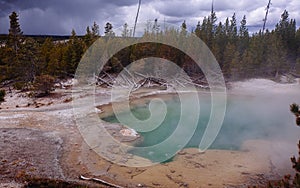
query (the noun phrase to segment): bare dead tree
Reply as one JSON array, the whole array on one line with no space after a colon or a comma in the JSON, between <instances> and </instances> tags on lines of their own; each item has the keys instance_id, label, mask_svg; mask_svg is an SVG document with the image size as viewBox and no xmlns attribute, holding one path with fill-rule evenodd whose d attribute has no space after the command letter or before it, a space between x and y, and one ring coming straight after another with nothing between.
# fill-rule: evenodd
<instances>
[{"instance_id":1,"label":"bare dead tree","mask_svg":"<svg viewBox=\"0 0 300 188\"><path fill-rule=\"evenodd\" d=\"M137 15L136 15L134 28L133 31L133 38L135 35L136 27L137 23L140 10L141 4L141 0L139 0L138 5Z\"/></svg>"},{"instance_id":2,"label":"bare dead tree","mask_svg":"<svg viewBox=\"0 0 300 188\"><path fill-rule=\"evenodd\" d=\"M271 0L269 0L268 4L266 8L266 12L265 17L263 20L264 21L263 28L263 33L264 33L267 20L267 18L269 11L271 3Z\"/></svg>"}]
</instances>

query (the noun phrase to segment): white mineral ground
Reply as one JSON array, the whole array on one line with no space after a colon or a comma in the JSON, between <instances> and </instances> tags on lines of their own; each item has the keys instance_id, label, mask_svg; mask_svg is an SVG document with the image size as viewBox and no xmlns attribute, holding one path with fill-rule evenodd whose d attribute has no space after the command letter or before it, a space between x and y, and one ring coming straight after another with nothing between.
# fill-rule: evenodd
<instances>
[{"instance_id":1,"label":"white mineral ground","mask_svg":"<svg viewBox=\"0 0 300 188\"><path fill-rule=\"evenodd\" d=\"M84 175L88 177L96 177L126 187L135 187L140 184L149 187L178 187L182 186L191 187L242 187L253 183L257 184L263 183L268 179L278 179L284 174L291 172L289 157L296 154L296 140L294 144L288 143L264 140L251 140L243 144L241 151L218 150L209 150L202 154L196 149L185 149L178 154L173 161L166 163L144 168L135 168L116 165L100 157L85 144L76 126L73 115L71 90L65 89L57 89L50 97L33 100L24 96L24 93L7 94L5 101L0 106L0 135L1 141L0 148L0 186L11 185L19 186L14 182L13 177L18 175L22 172L30 175L79 181L79 175ZM272 92L280 92L285 91L296 92L295 88L299 89L299 83L289 84L279 84L269 80L258 79L241 82L231 83L230 93L261 92L265 91ZM106 105L110 100L110 94L108 89L100 89L101 103ZM27 145L21 152L15 151L20 149L22 143ZM56 147L47 147L47 144L55 143ZM79 98L90 97L83 93ZM120 131L121 127L115 126L116 130ZM44 157L53 152L53 156ZM30 130L33 134L29 134L27 130ZM36 152L40 155L32 155Z\"/></svg>"}]
</instances>

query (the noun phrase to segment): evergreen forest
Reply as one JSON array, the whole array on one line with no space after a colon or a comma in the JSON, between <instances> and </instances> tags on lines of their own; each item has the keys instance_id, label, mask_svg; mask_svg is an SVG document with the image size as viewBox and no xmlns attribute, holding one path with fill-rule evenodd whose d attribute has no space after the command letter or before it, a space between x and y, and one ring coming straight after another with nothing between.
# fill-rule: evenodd
<instances>
[{"instance_id":1,"label":"evergreen forest","mask_svg":"<svg viewBox=\"0 0 300 188\"><path fill-rule=\"evenodd\" d=\"M246 15L242 18L239 24L235 14L231 17L226 19L225 23L218 22L217 16L214 11L195 26L193 31L187 33L187 23L184 21L178 29L169 28L168 31L163 31L156 25L157 21L156 19L152 28L146 29L142 37L146 37L150 35L159 35L163 38L168 32L172 32L187 37L191 34L195 35L201 39L210 49L216 58L222 70L224 76L227 81L231 81L247 79L256 77L274 79L286 74L300 75L300 28L297 28L295 19L290 18L287 10L278 16L279 20L273 30L258 31L254 33L248 32ZM55 80L74 77L77 66L86 50L99 38L122 37L131 37L127 23L123 27L124 30L121 36L115 35L112 24L108 23L102 28L106 31L102 37L100 34L100 27L95 21L93 25L86 28L86 32L84 36L78 36L75 30L71 30L71 35L67 37L27 36L23 34L19 20L19 15L13 11L9 17L10 21L10 27L7 35L1 35L0 40L0 83L12 83L18 88L24 88L33 83L38 78L42 76L50 77ZM117 54L107 62L104 70L111 74L119 72L125 66L136 60L149 56L156 56L155 53L162 52L165 58L171 60L185 70L189 75L200 76L201 72L195 70L195 65L186 55L175 50L170 50L167 46L161 45L158 50L146 44L138 44L134 46L123 50Z\"/></svg>"}]
</instances>

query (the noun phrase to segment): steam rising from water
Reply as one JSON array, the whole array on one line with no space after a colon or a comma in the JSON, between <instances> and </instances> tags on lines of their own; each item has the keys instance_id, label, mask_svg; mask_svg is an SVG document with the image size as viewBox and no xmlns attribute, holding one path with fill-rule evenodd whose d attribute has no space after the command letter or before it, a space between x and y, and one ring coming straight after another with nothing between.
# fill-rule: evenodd
<instances>
[{"instance_id":1,"label":"steam rising from water","mask_svg":"<svg viewBox=\"0 0 300 188\"><path fill-rule=\"evenodd\" d=\"M277 169L280 174L286 173L291 169L291 165L289 158L297 153L297 142L300 137L300 129L295 126L295 120L293 116L289 111L289 105L294 102L300 104L300 86L298 83L292 84L280 84L267 80L257 79L244 82L233 83L228 96L228 103L225 118L222 129L210 149L221 149L248 150L251 152L257 152L258 155L267 156L271 162ZM162 125L156 129L146 133L142 133L144 140L136 145L140 147L154 145L160 142L168 137L176 127L178 121L177 117L180 112L180 101L174 95L173 100L167 102L168 113ZM210 99L209 94L199 93L200 99L201 112L198 127L193 137L186 147L198 147L207 124L210 111ZM134 108L133 113L139 118L148 118L147 106ZM137 153L133 150L132 152L155 161L156 157L161 153ZM113 117L105 119L108 121L116 121Z\"/></svg>"},{"instance_id":2,"label":"steam rising from water","mask_svg":"<svg viewBox=\"0 0 300 188\"><path fill-rule=\"evenodd\" d=\"M236 137L238 136L245 139L241 149L248 149L263 155L268 156L275 167L276 167L279 174L285 174L291 171L291 166L290 157L297 154L297 144L300 137L300 129L295 124L295 118L289 110L289 105L293 103L300 103L300 84L299 80L292 84L279 84L269 80L259 79L255 79L250 81L234 83L231 96L230 110L226 116L227 118L232 117L234 122L241 125L244 124L248 125L247 131L240 135L239 131L235 131L228 135L232 137ZM247 138L256 139L264 140L262 142L255 143ZM239 105L234 105L240 101L243 106ZM249 127L249 124L254 126Z\"/></svg>"}]
</instances>

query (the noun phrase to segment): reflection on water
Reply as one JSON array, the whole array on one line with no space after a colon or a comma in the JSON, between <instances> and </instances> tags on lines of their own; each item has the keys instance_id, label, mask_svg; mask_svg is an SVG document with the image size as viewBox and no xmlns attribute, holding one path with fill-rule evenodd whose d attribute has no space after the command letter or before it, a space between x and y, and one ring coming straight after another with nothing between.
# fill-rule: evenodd
<instances>
[{"instance_id":1,"label":"reflection on water","mask_svg":"<svg viewBox=\"0 0 300 188\"><path fill-rule=\"evenodd\" d=\"M238 95L232 94L228 94L227 109L224 122L222 128L210 149L222 149L237 150L241 149L243 142L254 139L274 140L278 141L283 140L296 140L298 136L294 126L294 119L292 115L289 111L289 105L294 102L299 102L299 97L297 93L293 93L289 94L285 93L270 93L268 94L242 94ZM167 106L167 114L162 124L156 129L152 131L144 133L139 133L144 137L142 141L136 144L136 147L143 147L158 144L167 138L173 133L177 126L181 112L180 107L180 101L177 95L165 99ZM185 147L198 147L209 119L211 107L210 94L204 93L199 93L200 105L201 111L199 118L198 126L191 140ZM140 105L132 106L131 112L139 119L142 120L149 118L150 114L148 109L149 99L145 99L144 105ZM157 151L150 153L136 153L133 149L132 153L142 156L155 161L158 156L163 154L163 151ZM109 117L103 118L105 121L112 122L119 122L114 115ZM127 112L123 112L120 114L126 116ZM188 123L185 128L189 129ZM185 97L190 97L187 93ZM189 116L188 111L185 116ZM172 148L177 146L168 146ZM130 123L126 126L130 127ZM194 103L190 101L191 105ZM178 139L181 139L179 135Z\"/></svg>"}]
</instances>

